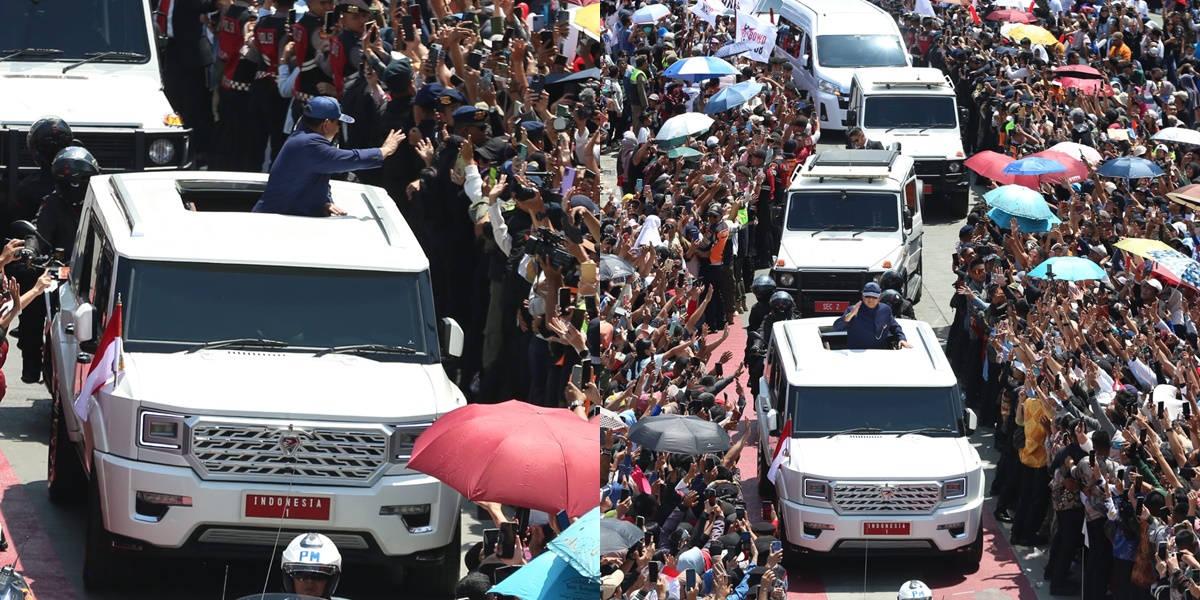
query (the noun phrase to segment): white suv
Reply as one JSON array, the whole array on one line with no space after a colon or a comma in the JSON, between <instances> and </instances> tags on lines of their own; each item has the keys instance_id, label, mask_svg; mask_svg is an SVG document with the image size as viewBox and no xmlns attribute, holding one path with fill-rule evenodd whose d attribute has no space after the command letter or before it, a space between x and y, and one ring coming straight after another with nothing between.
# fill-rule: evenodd
<instances>
[{"instance_id":1,"label":"white suv","mask_svg":"<svg viewBox=\"0 0 1200 600\"><path fill-rule=\"evenodd\" d=\"M48 483L52 500L89 497L84 579L89 588L120 584L127 554L265 557L300 532L315 530L328 535L350 560L397 563L422 569L415 579L446 595L460 576L460 495L447 486L406 466L416 437L438 418L466 402L442 368L441 357L459 355L464 335L452 320L436 324L427 259L393 202L381 189L334 181L333 200L350 214L337 219L249 213L265 186L266 175L221 173L145 173L93 177L84 206L69 277L56 293L61 309L50 321L52 420ZM123 313L123 374L90 399L85 422L71 408L106 321L119 299Z\"/></svg>"},{"instance_id":2,"label":"white suv","mask_svg":"<svg viewBox=\"0 0 1200 600\"><path fill-rule=\"evenodd\" d=\"M777 494L776 509L788 550L817 553L945 552L971 567L979 565L983 551L982 518L984 476L981 460L968 438L976 426L975 413L962 407L957 381L930 325L902 318L899 322L912 349L894 350L845 350L845 333L832 331L833 317L776 322L756 408L758 418L759 482L764 495ZM765 475L774 449L773 432L790 437L790 450L771 487ZM790 431L776 432L790 421Z\"/></svg>"}]
</instances>

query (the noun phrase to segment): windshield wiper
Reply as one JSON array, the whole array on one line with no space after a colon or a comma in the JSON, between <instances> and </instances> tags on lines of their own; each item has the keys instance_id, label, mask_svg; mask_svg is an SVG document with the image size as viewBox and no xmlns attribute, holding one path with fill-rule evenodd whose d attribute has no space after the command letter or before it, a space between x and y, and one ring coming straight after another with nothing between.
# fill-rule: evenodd
<instances>
[{"instance_id":1,"label":"windshield wiper","mask_svg":"<svg viewBox=\"0 0 1200 600\"><path fill-rule=\"evenodd\" d=\"M66 73L70 70L85 64L96 62L113 58L119 58L125 60L143 60L147 58L145 55L133 52L108 51L96 52L85 53L89 58L67 66L62 69L62 73Z\"/></svg>"},{"instance_id":2,"label":"windshield wiper","mask_svg":"<svg viewBox=\"0 0 1200 600\"><path fill-rule=\"evenodd\" d=\"M814 232L811 237L814 237L819 234L825 232L834 230L838 230L855 229L854 225L848 224L833 224L835 225L830 225L823 228Z\"/></svg>"},{"instance_id":3,"label":"windshield wiper","mask_svg":"<svg viewBox=\"0 0 1200 600\"><path fill-rule=\"evenodd\" d=\"M357 345L336 346L317 352L314 356L319 357L331 354L358 352L388 354L413 355L422 353L415 349L403 346L380 344L355 344Z\"/></svg>"},{"instance_id":4,"label":"windshield wiper","mask_svg":"<svg viewBox=\"0 0 1200 600\"><path fill-rule=\"evenodd\" d=\"M896 437L912 434L918 434L927 435L931 433L949 433L953 434L957 433L956 431L946 428L929 427L931 428L920 428L898 433Z\"/></svg>"},{"instance_id":5,"label":"windshield wiper","mask_svg":"<svg viewBox=\"0 0 1200 600\"><path fill-rule=\"evenodd\" d=\"M858 427L823 436L826 438L831 438L851 434L875 434L882 433L882 429L871 427Z\"/></svg>"},{"instance_id":6,"label":"windshield wiper","mask_svg":"<svg viewBox=\"0 0 1200 600\"><path fill-rule=\"evenodd\" d=\"M206 342L195 346L189 349L186 353L193 353L202 349L213 348L220 348L234 346L251 346L269 348L284 348L289 347L287 343L282 341L257 338L240 338L236 339L224 340Z\"/></svg>"},{"instance_id":7,"label":"windshield wiper","mask_svg":"<svg viewBox=\"0 0 1200 600\"><path fill-rule=\"evenodd\" d=\"M881 225L877 225L864 228L860 231L855 232L851 237L856 237L861 234L868 231L891 231L895 229L895 226Z\"/></svg>"},{"instance_id":8,"label":"windshield wiper","mask_svg":"<svg viewBox=\"0 0 1200 600\"><path fill-rule=\"evenodd\" d=\"M23 49L12 49L0 51L4 56L0 58L0 62L23 56L46 56L63 53L63 51L58 49L40 48L27 48Z\"/></svg>"},{"instance_id":9,"label":"windshield wiper","mask_svg":"<svg viewBox=\"0 0 1200 600\"><path fill-rule=\"evenodd\" d=\"M913 128L921 126L917 123L902 123L894 126L886 130L885 133L889 133L895 129L904 128Z\"/></svg>"}]
</instances>

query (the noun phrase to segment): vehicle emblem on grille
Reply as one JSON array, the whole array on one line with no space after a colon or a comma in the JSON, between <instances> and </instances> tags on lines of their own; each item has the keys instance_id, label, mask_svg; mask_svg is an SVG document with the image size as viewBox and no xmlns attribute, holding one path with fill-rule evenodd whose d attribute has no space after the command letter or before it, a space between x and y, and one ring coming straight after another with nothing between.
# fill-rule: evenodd
<instances>
[{"instance_id":1,"label":"vehicle emblem on grille","mask_svg":"<svg viewBox=\"0 0 1200 600\"><path fill-rule=\"evenodd\" d=\"M277 443L277 446L282 450L285 457L290 458L294 457L300 448L302 440L301 432L297 432L289 425L288 431L284 432Z\"/></svg>"},{"instance_id":2,"label":"vehicle emblem on grille","mask_svg":"<svg viewBox=\"0 0 1200 600\"><path fill-rule=\"evenodd\" d=\"M889 485L885 485L880 489L879 494L881 498L884 502L889 502L892 500L895 490L893 486Z\"/></svg>"}]
</instances>

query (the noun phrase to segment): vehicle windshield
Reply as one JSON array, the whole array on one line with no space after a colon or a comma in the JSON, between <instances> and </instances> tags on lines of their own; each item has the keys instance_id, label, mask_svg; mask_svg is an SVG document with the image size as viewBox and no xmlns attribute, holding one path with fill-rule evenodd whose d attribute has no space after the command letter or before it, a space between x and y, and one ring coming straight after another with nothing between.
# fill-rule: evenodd
<instances>
[{"instance_id":1,"label":"vehicle windshield","mask_svg":"<svg viewBox=\"0 0 1200 600\"><path fill-rule=\"evenodd\" d=\"M828 228L850 231L857 230L897 231L899 225L900 211L900 202L898 194L828 191L814 192L797 192L792 194L787 213L787 229L792 230L822 230Z\"/></svg>"},{"instance_id":2,"label":"vehicle windshield","mask_svg":"<svg viewBox=\"0 0 1200 600\"><path fill-rule=\"evenodd\" d=\"M818 437L857 428L877 428L884 434L897 433L920 429L948 429L952 432L959 432L959 419L955 409L956 388L915 388L890 387L886 388L791 388L791 405L794 435L802 437ZM952 436L958 433L928 433L932 436Z\"/></svg>"},{"instance_id":3,"label":"vehicle windshield","mask_svg":"<svg viewBox=\"0 0 1200 600\"><path fill-rule=\"evenodd\" d=\"M88 58L87 54L112 51L137 53L149 58L150 47L143 3L120 0L16 0L5 3L5 16L0 22L0 59L15 50L34 49L53 49L63 51L55 54L33 53L8 59L15 62L34 61L76 62ZM138 59L122 59L121 62L147 62L148 58Z\"/></svg>"},{"instance_id":4,"label":"vehicle windshield","mask_svg":"<svg viewBox=\"0 0 1200 600\"><path fill-rule=\"evenodd\" d=\"M905 51L898 36L894 35L851 35L817 35L817 55L820 66L834 68L885 67L894 66L907 66Z\"/></svg>"},{"instance_id":5,"label":"vehicle windshield","mask_svg":"<svg viewBox=\"0 0 1200 600\"><path fill-rule=\"evenodd\" d=\"M893 96L879 97L871 96L866 99L863 118L864 127L870 129L885 129L897 127L920 129L928 128L937 129L957 129L957 118L954 97L942 96Z\"/></svg>"},{"instance_id":6,"label":"vehicle windshield","mask_svg":"<svg viewBox=\"0 0 1200 600\"><path fill-rule=\"evenodd\" d=\"M422 297L429 284L427 274L321 269L252 265L222 265L164 262L132 261L124 267L125 339L128 345L171 352L182 351L205 342L240 339L273 340L287 344L287 351L307 351L359 344L399 346L415 349L419 354L370 354L371 359L426 363L437 354L437 340L428 308L432 307L432 299Z\"/></svg>"}]
</instances>

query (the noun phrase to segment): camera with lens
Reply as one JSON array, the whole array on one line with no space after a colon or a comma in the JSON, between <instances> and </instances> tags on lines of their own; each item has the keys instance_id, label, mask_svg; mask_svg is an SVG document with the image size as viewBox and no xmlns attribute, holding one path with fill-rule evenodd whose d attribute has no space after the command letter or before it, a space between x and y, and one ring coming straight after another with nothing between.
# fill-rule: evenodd
<instances>
[{"instance_id":1,"label":"camera with lens","mask_svg":"<svg viewBox=\"0 0 1200 600\"><path fill-rule=\"evenodd\" d=\"M595 105L589 103L587 104L581 103L576 105L576 117L581 120L589 120L593 119L598 111Z\"/></svg>"},{"instance_id":2,"label":"camera with lens","mask_svg":"<svg viewBox=\"0 0 1200 600\"><path fill-rule=\"evenodd\" d=\"M565 269L571 266L575 259L570 253L566 251L564 245L565 237L563 233L554 231L547 227L539 227L535 235L531 237L526 246L526 253L531 256L547 258L551 265L559 269Z\"/></svg>"},{"instance_id":3,"label":"camera with lens","mask_svg":"<svg viewBox=\"0 0 1200 600\"><path fill-rule=\"evenodd\" d=\"M516 185L514 188L514 196L515 200L522 202L528 201L534 198L538 192L537 188L527 185Z\"/></svg>"}]
</instances>

